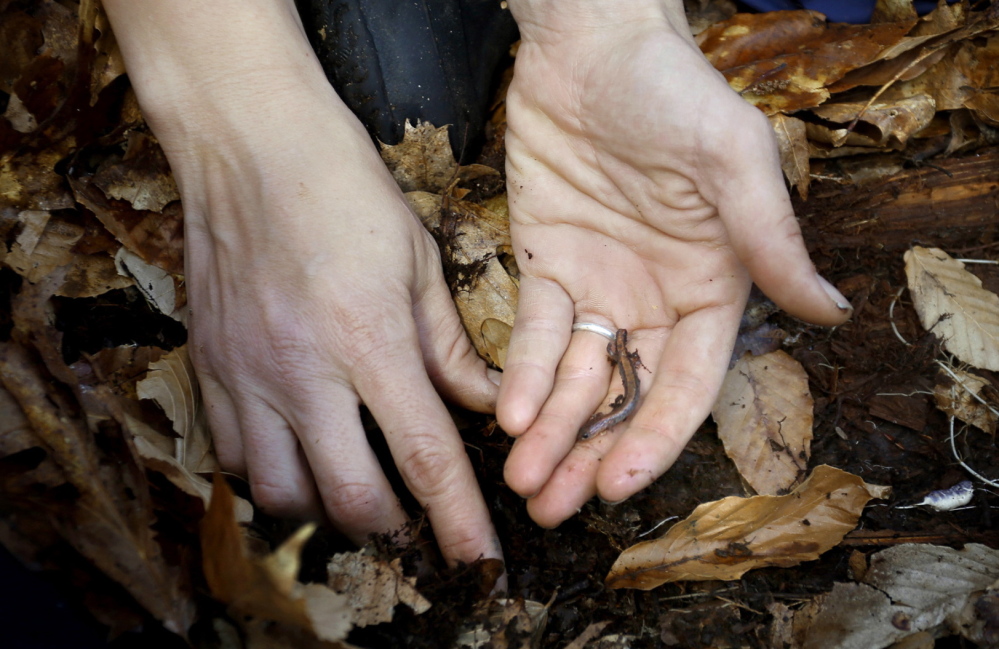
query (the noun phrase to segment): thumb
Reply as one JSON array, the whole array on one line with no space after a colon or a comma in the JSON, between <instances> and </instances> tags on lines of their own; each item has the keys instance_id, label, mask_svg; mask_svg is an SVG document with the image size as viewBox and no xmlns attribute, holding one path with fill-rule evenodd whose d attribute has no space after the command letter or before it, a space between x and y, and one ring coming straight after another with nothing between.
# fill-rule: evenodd
<instances>
[{"instance_id":1,"label":"thumb","mask_svg":"<svg viewBox=\"0 0 999 649\"><path fill-rule=\"evenodd\" d=\"M811 323L827 326L840 325L852 315L852 308L846 298L826 280L817 274L808 254L783 180L777 147L769 123L760 113L759 119L751 128L741 129L726 156L728 168L724 183L717 187L717 208L729 234L732 247L758 287L781 308L791 315Z\"/></svg>"}]
</instances>

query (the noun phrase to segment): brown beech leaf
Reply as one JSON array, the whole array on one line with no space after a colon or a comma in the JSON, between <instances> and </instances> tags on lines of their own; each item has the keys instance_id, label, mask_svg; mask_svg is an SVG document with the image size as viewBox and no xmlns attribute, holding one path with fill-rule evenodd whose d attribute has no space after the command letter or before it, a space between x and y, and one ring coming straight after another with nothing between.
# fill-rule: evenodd
<instances>
[{"instance_id":1,"label":"brown beech leaf","mask_svg":"<svg viewBox=\"0 0 999 649\"><path fill-rule=\"evenodd\" d=\"M898 42L912 28L914 21L885 23L874 25L827 24L821 14L808 11L786 11L755 14L737 14L730 19L717 24L698 35L697 42L711 63L724 74L730 85L746 99L768 115L783 112L787 113L821 104L830 96L827 87L840 79L850 71L875 60L882 51Z\"/></svg>"},{"instance_id":2,"label":"brown beech leaf","mask_svg":"<svg viewBox=\"0 0 999 649\"><path fill-rule=\"evenodd\" d=\"M813 559L839 543L844 535L854 528L864 506L871 498L887 498L891 488L867 484L859 477L826 465L815 467L809 478L786 496L731 497L698 506L688 518L674 526L661 538L636 544L623 552L613 565L605 581L609 588L634 588L649 590L664 583L687 580L735 580L752 568L772 566L789 567Z\"/></svg>"},{"instance_id":3,"label":"brown beech leaf","mask_svg":"<svg viewBox=\"0 0 999 649\"><path fill-rule=\"evenodd\" d=\"M405 604L418 615L428 611L432 604L418 592L415 586L417 577L404 577L400 558L388 563L362 551L335 554L328 564L328 584L331 589L348 597L353 610L352 621L355 626L363 627L392 621L395 606L400 603Z\"/></svg>"},{"instance_id":4,"label":"brown beech leaf","mask_svg":"<svg viewBox=\"0 0 999 649\"><path fill-rule=\"evenodd\" d=\"M943 251L935 248L929 249L917 246L904 253L905 268L914 307L924 328L941 338L945 349L964 362L980 368L994 371L999 370L999 296L983 288L981 280L964 269L964 264L952 258Z\"/></svg>"},{"instance_id":5,"label":"brown beech leaf","mask_svg":"<svg viewBox=\"0 0 999 649\"><path fill-rule=\"evenodd\" d=\"M954 368L948 367L946 373L942 375L943 381L934 387L934 396L937 406L944 412L978 428L990 434L995 433L998 418L994 410L984 403L986 394L990 392L994 395L990 382L976 375Z\"/></svg>"},{"instance_id":6,"label":"brown beech leaf","mask_svg":"<svg viewBox=\"0 0 999 649\"><path fill-rule=\"evenodd\" d=\"M796 188L803 199L807 199L810 179L809 150L807 141L805 123L799 119L779 113L769 118L776 135L780 156L781 166L785 176L791 185Z\"/></svg>"},{"instance_id":7,"label":"brown beech leaf","mask_svg":"<svg viewBox=\"0 0 999 649\"><path fill-rule=\"evenodd\" d=\"M875 24L889 22L916 22L918 15L912 3L912 0L877 0L871 18L870 23Z\"/></svg>"},{"instance_id":8,"label":"brown beech leaf","mask_svg":"<svg viewBox=\"0 0 999 649\"><path fill-rule=\"evenodd\" d=\"M282 623L312 632L321 640L333 642L343 639L350 630L350 606L347 598L320 584L303 585L297 581L301 550L316 528L314 524L305 525L271 554L263 557L252 556L234 514L234 503L232 491L220 475L216 474L211 504L202 522L201 542L205 577L213 596L227 605L235 617L248 616Z\"/></svg>"},{"instance_id":9,"label":"brown beech leaf","mask_svg":"<svg viewBox=\"0 0 999 649\"><path fill-rule=\"evenodd\" d=\"M518 284L502 262L501 253L510 247L509 220L505 212L505 201L494 201L490 203L497 211L476 204L450 199L445 210L442 196L421 192L412 192L406 195L411 207L435 238L441 250L444 273L464 327L480 356L502 369L514 319L519 292Z\"/></svg>"},{"instance_id":10,"label":"brown beech leaf","mask_svg":"<svg viewBox=\"0 0 999 649\"><path fill-rule=\"evenodd\" d=\"M396 145L381 144L381 155L403 192L422 191L437 193L442 192L456 176L458 166L453 156L448 135L448 125L437 128L428 122L418 122L415 127L407 120L404 129L403 141Z\"/></svg>"},{"instance_id":11,"label":"brown beech leaf","mask_svg":"<svg viewBox=\"0 0 999 649\"><path fill-rule=\"evenodd\" d=\"M828 121L848 125L860 115L860 122L875 126L877 137L870 137L875 146L886 146L892 144L901 149L910 137L929 125L936 112L935 101L927 95L916 95L890 103L879 102L868 106L866 102L825 103L821 106L811 109L812 113ZM847 137L841 142L851 144L851 140Z\"/></svg>"},{"instance_id":12,"label":"brown beech leaf","mask_svg":"<svg viewBox=\"0 0 999 649\"><path fill-rule=\"evenodd\" d=\"M727 454L734 462L745 480L761 495L774 495L787 492L804 474L807 466L812 438L813 402L808 386L808 377L803 367L785 352L779 350L760 356L743 356L727 374L712 413Z\"/></svg>"},{"instance_id":13,"label":"brown beech leaf","mask_svg":"<svg viewBox=\"0 0 999 649\"><path fill-rule=\"evenodd\" d=\"M182 276L184 272L183 255L183 213L179 202L172 202L161 212L137 210L128 202L109 198L93 181L93 177L74 178L69 176L68 181L77 200L94 214L119 242L145 261L175 275Z\"/></svg>"}]
</instances>

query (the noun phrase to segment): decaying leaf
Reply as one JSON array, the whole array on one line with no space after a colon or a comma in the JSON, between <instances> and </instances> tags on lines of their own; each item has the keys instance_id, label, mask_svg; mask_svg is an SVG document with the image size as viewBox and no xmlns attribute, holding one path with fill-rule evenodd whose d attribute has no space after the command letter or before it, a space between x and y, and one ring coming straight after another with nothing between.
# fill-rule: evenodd
<instances>
[{"instance_id":1,"label":"decaying leaf","mask_svg":"<svg viewBox=\"0 0 999 649\"><path fill-rule=\"evenodd\" d=\"M93 175L93 183L99 187L112 199L128 201L137 210L160 212L170 203L181 198L164 153L158 142L151 136L140 131L133 131L129 135L124 156L113 155L104 160Z\"/></svg>"},{"instance_id":2,"label":"decaying leaf","mask_svg":"<svg viewBox=\"0 0 999 649\"><path fill-rule=\"evenodd\" d=\"M58 268L67 266L64 284L56 291L57 295L65 297L93 297L111 290L123 288L133 285L133 280L119 275L115 269L113 259L106 253L82 254L74 249L86 231L83 226L60 217L53 217L50 211L42 210L23 210L16 217L23 228L6 255L0 248L0 261L30 282L38 282Z\"/></svg>"},{"instance_id":3,"label":"decaying leaf","mask_svg":"<svg viewBox=\"0 0 999 649\"><path fill-rule=\"evenodd\" d=\"M837 583L831 592L817 599L818 611L805 630L804 649L879 649L918 633L929 632L937 636L961 632L971 639L980 640L981 624L978 625L979 638L969 637L975 632L974 609L983 596L981 591L994 586L999 576L999 551L977 544L968 544L961 551L942 546L907 544L887 549L872 556L870 568L861 583Z\"/></svg>"},{"instance_id":4,"label":"decaying leaf","mask_svg":"<svg viewBox=\"0 0 999 649\"><path fill-rule=\"evenodd\" d=\"M843 124L849 124L859 117L860 122L872 125L876 129L875 136L869 137L875 146L882 147L891 144L900 147L908 141L909 137L921 130L929 124L936 112L936 107L933 99L927 95L920 94L890 103L879 102L868 106L866 102L827 103L812 109L811 112L828 121ZM847 135L831 143L837 146L844 144L853 144L848 137L849 134L863 135L850 130Z\"/></svg>"},{"instance_id":5,"label":"decaying leaf","mask_svg":"<svg viewBox=\"0 0 999 649\"><path fill-rule=\"evenodd\" d=\"M234 516L232 491L221 477L216 475L211 504L202 522L202 549L204 574L213 596L227 605L237 619L246 616L279 622L314 633L319 639L333 642L343 639L350 630L351 609L347 598L320 584L302 584L297 581L301 549L316 528L312 524L304 526L271 554L264 557L251 556L242 531Z\"/></svg>"},{"instance_id":6,"label":"decaying leaf","mask_svg":"<svg viewBox=\"0 0 999 649\"><path fill-rule=\"evenodd\" d=\"M119 275L126 277L134 281L136 287L153 310L168 315L174 314L176 307L176 288L173 277L166 271L146 262L140 257L122 246L114 258L115 265Z\"/></svg>"},{"instance_id":7,"label":"decaying leaf","mask_svg":"<svg viewBox=\"0 0 999 649\"><path fill-rule=\"evenodd\" d=\"M468 619L460 630L453 649L539 649L548 618L548 610L551 605L524 599L490 599L478 603Z\"/></svg>"},{"instance_id":8,"label":"decaying leaf","mask_svg":"<svg viewBox=\"0 0 999 649\"><path fill-rule=\"evenodd\" d=\"M412 192L406 195L411 207L438 242L441 249L445 276L463 324L478 354L502 369L515 316L519 287L502 262L499 251L510 246L509 217L479 205L456 200L448 200L448 209L444 209L442 196L421 192Z\"/></svg>"},{"instance_id":9,"label":"decaying leaf","mask_svg":"<svg viewBox=\"0 0 999 649\"><path fill-rule=\"evenodd\" d=\"M448 125L437 128L427 122L418 122L415 127L407 120L404 129L403 141L396 145L381 144L381 154L383 160L404 192L421 191L436 193L443 191L456 176L458 166L451 149L448 134Z\"/></svg>"},{"instance_id":10,"label":"decaying leaf","mask_svg":"<svg viewBox=\"0 0 999 649\"><path fill-rule=\"evenodd\" d=\"M803 366L785 352L779 350L760 356L743 356L727 374L711 415L718 424L718 435L743 477L760 495L775 495L787 492L806 471L812 438L813 402L808 386L808 378Z\"/></svg>"},{"instance_id":11,"label":"decaying leaf","mask_svg":"<svg viewBox=\"0 0 999 649\"><path fill-rule=\"evenodd\" d=\"M355 626L362 627L392 621L395 606L401 602L418 614L423 614L432 604L415 589L416 577L404 577L400 558L388 563L363 551L335 554L328 564L328 584L331 589L348 597L353 611L352 622Z\"/></svg>"},{"instance_id":12,"label":"decaying leaf","mask_svg":"<svg viewBox=\"0 0 999 649\"><path fill-rule=\"evenodd\" d=\"M821 465L793 492L784 496L731 497L698 506L688 518L674 526L661 538L636 544L623 552L613 565L605 581L609 588L634 588L649 590L664 583L687 580L736 580L750 569L769 566L788 567L813 559L839 543L844 535L854 528L864 506L871 498L887 498L891 488L867 484L859 477L826 465Z\"/></svg>"},{"instance_id":13,"label":"decaying leaf","mask_svg":"<svg viewBox=\"0 0 999 649\"><path fill-rule=\"evenodd\" d=\"M807 141L805 124L802 120L782 114L776 114L769 118L777 138L782 170L791 185L796 188L803 199L807 199L810 179L809 150Z\"/></svg>"},{"instance_id":14,"label":"decaying leaf","mask_svg":"<svg viewBox=\"0 0 999 649\"><path fill-rule=\"evenodd\" d=\"M988 407L984 389L992 384L976 375L954 368L949 368L949 375L944 377L944 381L934 387L934 396L938 407L944 412L991 434L995 434L997 419L995 409Z\"/></svg>"},{"instance_id":15,"label":"decaying leaf","mask_svg":"<svg viewBox=\"0 0 999 649\"><path fill-rule=\"evenodd\" d=\"M999 370L999 296L983 288L981 280L964 269L964 264L952 258L943 251L935 248L929 249L917 246L905 253L906 274L915 309L924 328L941 338L945 349L964 362L983 369Z\"/></svg>"}]
</instances>

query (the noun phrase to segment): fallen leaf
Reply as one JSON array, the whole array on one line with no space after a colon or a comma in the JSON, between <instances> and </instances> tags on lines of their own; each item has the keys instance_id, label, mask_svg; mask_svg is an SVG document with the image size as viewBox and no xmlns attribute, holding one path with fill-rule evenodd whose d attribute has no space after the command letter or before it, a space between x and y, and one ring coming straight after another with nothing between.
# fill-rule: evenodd
<instances>
[{"instance_id":1,"label":"fallen leaf","mask_svg":"<svg viewBox=\"0 0 999 649\"><path fill-rule=\"evenodd\" d=\"M120 243L145 261L175 275L182 276L184 272L183 253L183 213L180 203L175 201L167 205L162 212L136 210L129 202L109 198L93 181L93 177L76 178L71 176L67 179L77 200L94 214L97 218Z\"/></svg>"},{"instance_id":2,"label":"fallen leaf","mask_svg":"<svg viewBox=\"0 0 999 649\"><path fill-rule=\"evenodd\" d=\"M151 308L155 311L169 316L175 314L177 299L177 293L174 279L167 271L146 262L140 257L122 246L114 258L115 266L118 274L131 280Z\"/></svg>"},{"instance_id":3,"label":"fallen leaf","mask_svg":"<svg viewBox=\"0 0 999 649\"><path fill-rule=\"evenodd\" d=\"M136 387L138 399L151 399L159 405L173 424L173 430L177 433L180 446L175 455L191 473L212 473L218 469L218 463L215 457L210 434L202 405L199 384L185 344L149 364L146 377L137 383Z\"/></svg>"},{"instance_id":4,"label":"fallen leaf","mask_svg":"<svg viewBox=\"0 0 999 649\"><path fill-rule=\"evenodd\" d=\"M837 583L832 591L818 599L819 609L805 633L804 649L878 649L920 632L929 631L939 635L948 635L961 628L959 620L967 605L978 600L980 592L994 584L999 577L999 552L979 544L968 544L960 551L946 547L918 544L906 544L884 550L871 557L871 566L861 583Z\"/></svg>"},{"instance_id":5,"label":"fallen leaf","mask_svg":"<svg viewBox=\"0 0 999 649\"><path fill-rule=\"evenodd\" d=\"M133 131L128 135L127 145L124 155L112 155L100 163L91 181L103 190L110 198L127 201L137 210L161 212L166 205L181 198L165 155L155 138L140 131Z\"/></svg>"},{"instance_id":6,"label":"fallen leaf","mask_svg":"<svg viewBox=\"0 0 999 649\"><path fill-rule=\"evenodd\" d=\"M918 14L912 4L912 0L877 0L874 7L870 21L871 24L875 24L889 22L910 22L915 23L918 18Z\"/></svg>"},{"instance_id":7,"label":"fallen leaf","mask_svg":"<svg viewBox=\"0 0 999 649\"><path fill-rule=\"evenodd\" d=\"M519 292L518 284L503 265L500 251L510 246L509 217L476 204L455 200L448 200L448 209L444 209L442 196L421 192L406 193L410 206L437 241L441 250L444 273L463 325L479 355L501 368L505 360L508 332L513 326Z\"/></svg>"},{"instance_id":8,"label":"fallen leaf","mask_svg":"<svg viewBox=\"0 0 999 649\"><path fill-rule=\"evenodd\" d=\"M937 406L944 412L978 428L990 434L995 433L998 416L995 410L986 405L983 393L987 387L991 388L990 382L976 375L954 368L949 368L943 382L935 386L934 395Z\"/></svg>"},{"instance_id":9,"label":"fallen leaf","mask_svg":"<svg viewBox=\"0 0 999 649\"><path fill-rule=\"evenodd\" d=\"M859 117L861 123L872 125L877 130L871 138L877 146L887 146L892 143L899 148L906 143L911 136L929 125L936 112L935 101L927 95L916 95L890 103L879 102L868 106L866 102L825 103L821 106L811 109L812 113L828 121L843 124L849 124ZM848 138L844 138L842 143L851 143Z\"/></svg>"},{"instance_id":10,"label":"fallen leaf","mask_svg":"<svg viewBox=\"0 0 999 649\"><path fill-rule=\"evenodd\" d=\"M407 120L405 124L403 140L397 146L380 143L382 158L396 180L403 192L422 191L437 193L442 192L456 176L458 165L453 156L448 135L448 125L437 128L428 122L417 122L415 127Z\"/></svg>"},{"instance_id":11,"label":"fallen leaf","mask_svg":"<svg viewBox=\"0 0 999 649\"><path fill-rule=\"evenodd\" d=\"M807 199L810 179L809 150L807 141L805 123L799 119L779 113L769 118L776 135L780 156L781 166L785 176L793 187L797 188L802 199Z\"/></svg>"},{"instance_id":12,"label":"fallen leaf","mask_svg":"<svg viewBox=\"0 0 999 649\"><path fill-rule=\"evenodd\" d=\"M548 612L551 602L547 604L519 598L499 599L490 598L477 604L462 626L453 645L454 649L539 649L548 618Z\"/></svg>"},{"instance_id":13,"label":"fallen leaf","mask_svg":"<svg viewBox=\"0 0 999 649\"><path fill-rule=\"evenodd\" d=\"M803 367L785 352L779 350L760 356L743 356L727 374L712 413L727 455L733 460L742 476L760 495L774 495L787 492L806 472L812 438L813 402L808 386L808 377Z\"/></svg>"},{"instance_id":14,"label":"fallen leaf","mask_svg":"<svg viewBox=\"0 0 999 649\"><path fill-rule=\"evenodd\" d=\"M584 631L568 644L563 649L585 649L590 642L599 636L606 627L610 625L610 621L590 623Z\"/></svg>"},{"instance_id":15,"label":"fallen leaf","mask_svg":"<svg viewBox=\"0 0 999 649\"><path fill-rule=\"evenodd\" d=\"M695 2L684 2L685 13L692 35L697 35L715 23L731 18L737 11L735 3L730 0L696 0Z\"/></svg>"},{"instance_id":16,"label":"fallen leaf","mask_svg":"<svg viewBox=\"0 0 999 649\"><path fill-rule=\"evenodd\" d=\"M301 549L316 528L314 524L304 525L272 554L262 557L251 556L242 530L236 522L232 491L220 475L216 474L212 500L203 520L201 536L204 574L213 596L227 605L236 619L247 616L283 623L312 632L320 639L333 642L343 639L350 630L350 607L347 598L320 584L303 585L297 581Z\"/></svg>"},{"instance_id":17,"label":"fallen leaf","mask_svg":"<svg viewBox=\"0 0 999 649\"><path fill-rule=\"evenodd\" d=\"M415 586L417 577L404 577L400 558L388 563L362 551L335 554L328 564L328 584L331 589L348 597L353 613L351 620L355 626L362 627L392 621L395 606L400 603L407 605L418 616L431 608L431 603L418 592Z\"/></svg>"},{"instance_id":18,"label":"fallen leaf","mask_svg":"<svg viewBox=\"0 0 999 649\"><path fill-rule=\"evenodd\" d=\"M813 559L839 543L844 535L854 528L864 506L871 498L887 498L891 488L867 484L859 477L826 465L815 467L809 478L786 496L731 497L698 506L688 518L672 527L666 534L658 539L639 543L625 550L614 563L605 581L608 588L635 588L648 590L665 583L687 580L736 580L750 569L769 566L788 567Z\"/></svg>"},{"instance_id":19,"label":"fallen leaf","mask_svg":"<svg viewBox=\"0 0 999 649\"><path fill-rule=\"evenodd\" d=\"M983 288L981 280L964 269L964 264L936 248L929 249L917 246L904 253L906 274L915 309L924 328L941 338L945 349L964 362L983 369L999 370L999 296Z\"/></svg>"}]
</instances>

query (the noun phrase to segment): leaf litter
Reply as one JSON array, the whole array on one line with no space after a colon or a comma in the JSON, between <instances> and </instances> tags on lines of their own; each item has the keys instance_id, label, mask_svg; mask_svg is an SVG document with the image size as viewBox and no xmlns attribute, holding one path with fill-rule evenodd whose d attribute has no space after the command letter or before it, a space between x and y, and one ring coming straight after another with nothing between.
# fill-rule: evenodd
<instances>
[{"instance_id":1,"label":"leaf litter","mask_svg":"<svg viewBox=\"0 0 999 649\"><path fill-rule=\"evenodd\" d=\"M174 313L184 307L182 211L167 165L121 75L120 55L99 3L83 2L79 12L53 1L0 7L10 54L0 89L8 98L0 123L0 295L12 308L0 317L5 390L0 391L0 461L5 508L0 511L0 541L30 563L48 555L90 579L92 611L119 633L151 617L182 635L196 619L235 646L318 646L358 622L358 609L391 620L350 632L360 646L436 646L473 627L477 641L498 646L743 646L775 638L792 647L836 624L832 607L816 623L817 593L841 591L848 549L894 545L896 569L931 560L954 566L953 549L922 556L920 543L999 546L989 527L989 490L971 489L970 508L932 508L967 477L957 453L994 481L999 460L992 437L998 385L986 343L960 342L977 328L987 332L999 273L985 266L962 269L939 255L994 257L996 190L985 181L999 172L995 65L999 11L955 2L917 20L905 0L881 1L872 26L833 25L812 11L739 16L730 2L698 0L687 3L705 51L743 97L769 114L780 144L782 169L801 198L794 201L815 265L852 300L854 320L830 333L767 311L744 346L758 354L781 347L799 366L792 382L771 359L763 372L747 370L767 356L743 359L756 415L718 429L743 435L743 450L734 454L707 423L666 476L630 501L616 506L593 502L557 530L538 531L500 481L508 443L489 420L456 414L504 540L513 598L484 600L496 578L482 564L413 582L412 558L377 542L362 555L345 554L330 531L290 533L237 497L226 514L222 561L241 556L235 583L270 584L241 591L231 583L215 593L217 600L260 613L248 619L218 616L195 587L212 569L195 562L197 527L216 492L205 478L216 466L188 365L179 361L184 337L169 333L168 280L175 290ZM479 165L459 166L451 154L446 129L419 123L399 146L382 149L391 169L441 248L445 272L463 322L480 355L502 368L516 305L518 276L508 236L501 139L487 141ZM990 584L963 582L948 591L959 612L930 599L912 600L891 627L910 625L909 641L953 632L984 646L995 642L996 593ZM679 556L682 566L710 566L708 582L664 580L655 590L603 589L599 577L673 516L688 518L665 534L673 545L651 554L651 575ZM792 497L826 474L834 463L857 502L837 514L766 523L778 499ZM349 604L327 588L326 564L333 555L348 557L358 575L374 565L373 600ZM910 286L911 301L899 292L903 253L916 241L942 250L920 275L944 294ZM719 535L713 545L690 531L700 508L758 514L724 534L701 519L696 529ZM160 286L147 295L114 269L114 258L127 254L140 262ZM874 483L897 487L887 506L863 507ZM766 487L752 465L771 467L792 456L780 480ZM787 490L810 469L812 478L784 496L737 497L749 484L761 493ZM103 592L98 580L109 577L131 595L129 600ZM121 326L98 325L104 312L133 313ZM162 348L126 344L146 328ZM491 128L501 137L506 113L499 99ZM164 409L138 398L142 378ZM881 609L868 632L888 633ZM952 417L976 427L945 433ZM973 368L944 361L940 346ZM852 551L849 566L865 564L863 552ZM889 585L861 582L881 597ZM344 595L359 596L367 587L348 585ZM393 603L404 590L414 608ZM868 611L846 607L854 622Z\"/></svg>"}]
</instances>

